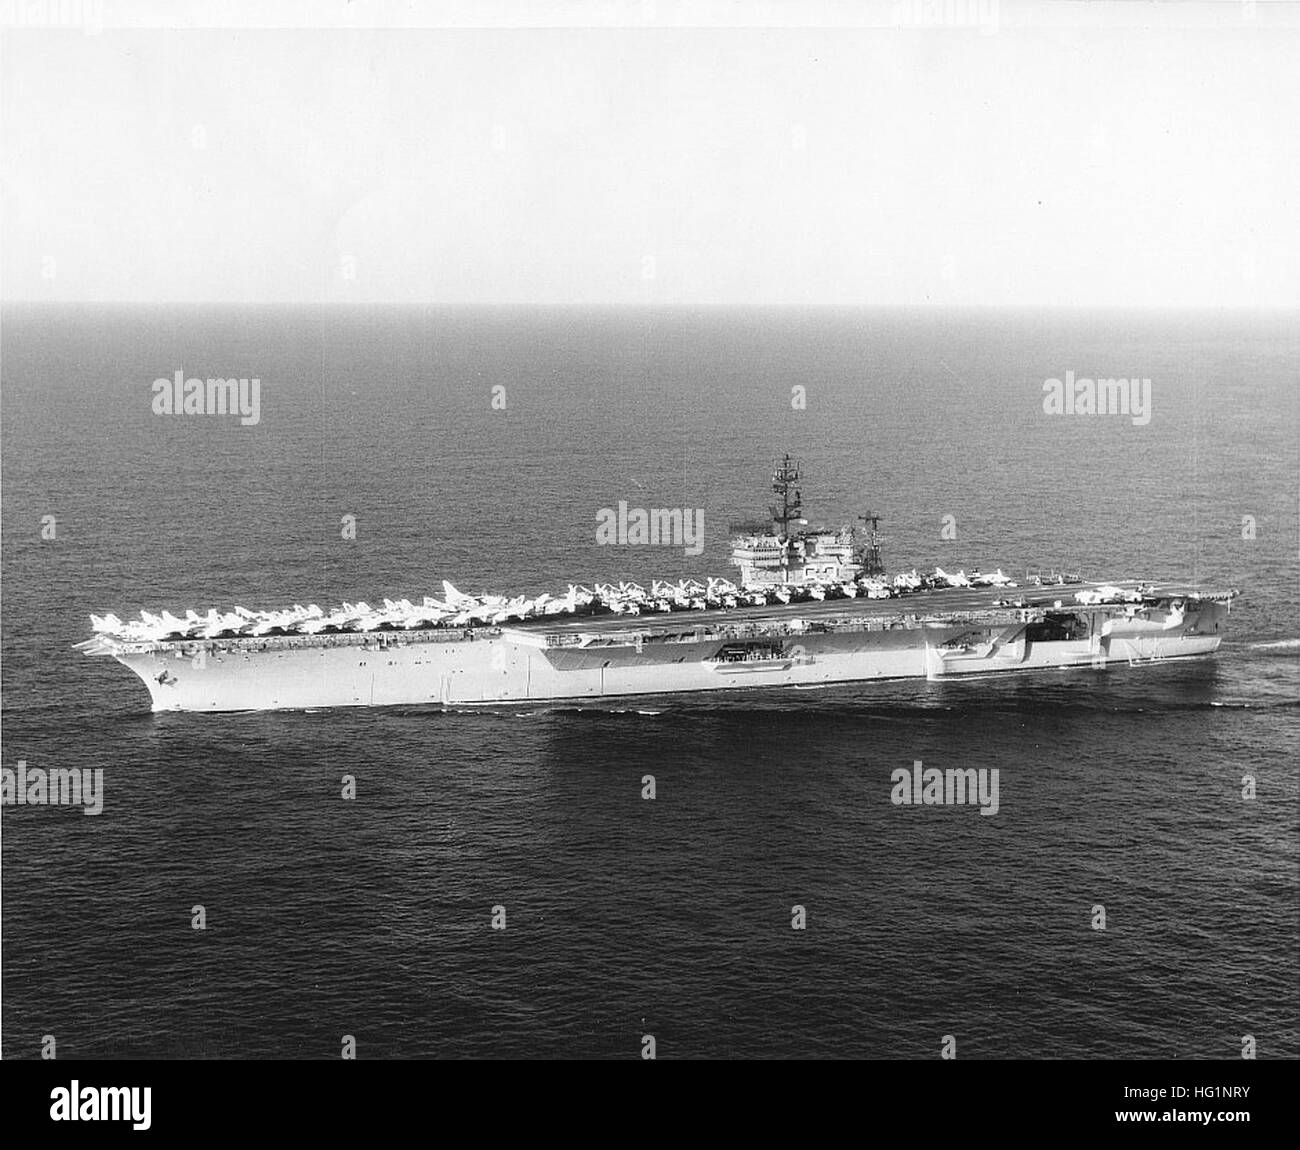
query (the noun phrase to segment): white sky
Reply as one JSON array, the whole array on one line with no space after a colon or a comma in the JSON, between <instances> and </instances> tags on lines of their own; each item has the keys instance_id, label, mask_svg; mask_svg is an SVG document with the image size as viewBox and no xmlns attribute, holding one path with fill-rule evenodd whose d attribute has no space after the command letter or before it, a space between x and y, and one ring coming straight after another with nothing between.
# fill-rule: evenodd
<instances>
[{"instance_id":1,"label":"white sky","mask_svg":"<svg viewBox=\"0 0 1300 1150\"><path fill-rule=\"evenodd\" d=\"M330 301L1300 306L1300 18L1294 5L1018 4L968 0L871 5L743 3L403 5L399 4L111 5L0 3L0 295L7 299ZM114 28L114 24L215 22L227 28ZM409 21L434 27L344 27Z\"/></svg>"}]
</instances>

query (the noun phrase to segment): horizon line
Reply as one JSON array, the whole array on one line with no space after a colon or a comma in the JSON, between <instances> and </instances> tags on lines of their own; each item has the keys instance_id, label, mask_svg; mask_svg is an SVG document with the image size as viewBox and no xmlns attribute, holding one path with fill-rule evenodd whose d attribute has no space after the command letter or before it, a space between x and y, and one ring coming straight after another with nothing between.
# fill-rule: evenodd
<instances>
[{"instance_id":1,"label":"horizon line","mask_svg":"<svg viewBox=\"0 0 1300 1150\"><path fill-rule=\"evenodd\" d=\"M683 310L712 309L783 310L941 310L1000 311L1019 310L1058 311L1114 310L1133 311L1204 311L1271 312L1300 311L1300 300L1277 303L1127 303L1105 302L1067 303L979 303L940 301L912 302L742 302L590 301L586 300L564 301L507 300L487 301L404 300L307 300L139 299L121 300L82 298L70 299L22 298L0 300L1 306L228 307L262 308L282 307L530 308L534 309Z\"/></svg>"}]
</instances>

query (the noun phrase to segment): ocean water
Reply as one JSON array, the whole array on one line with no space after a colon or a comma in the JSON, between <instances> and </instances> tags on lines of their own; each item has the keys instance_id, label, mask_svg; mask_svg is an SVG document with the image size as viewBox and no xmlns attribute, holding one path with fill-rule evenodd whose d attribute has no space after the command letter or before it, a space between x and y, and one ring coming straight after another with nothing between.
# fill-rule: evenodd
<instances>
[{"instance_id":1,"label":"ocean water","mask_svg":"<svg viewBox=\"0 0 1300 1150\"><path fill-rule=\"evenodd\" d=\"M648 1033L661 1056L936 1058L947 1034L963 1058L1235 1058L1251 1034L1262 1058L1299 1056L1300 610L1297 606L1300 323L1294 314L945 311L120 307L7 306L0 317L3 514L3 766L102 768L105 809L3 808L3 1056L35 1058L50 1033L61 1057L337 1057L346 1033L363 1057L637 1057ZM1038 676L447 711L429 707L219 716L151 715L145 690L126 668L70 649L89 634L88 614L422 596L449 579L467 591L559 591L569 582L726 574L728 523L763 515L773 459L787 449L802 460L809 517L833 523L880 512L889 567L1078 568L1086 577L1189 578L1242 589L1221 652L1205 661ZM999 769L1000 811L893 806L890 773L920 758L927 766ZM152 381L184 375L260 378L260 421L152 413ZM618 505L703 509L706 548L596 546L596 513ZM1044 414L1043 380L1065 376L1150 378L1152 419Z\"/></svg>"}]
</instances>

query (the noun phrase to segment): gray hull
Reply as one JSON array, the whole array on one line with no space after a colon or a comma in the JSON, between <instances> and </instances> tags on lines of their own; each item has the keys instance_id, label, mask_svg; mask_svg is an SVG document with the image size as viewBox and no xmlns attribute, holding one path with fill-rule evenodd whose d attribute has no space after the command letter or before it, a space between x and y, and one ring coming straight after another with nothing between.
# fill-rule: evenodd
<instances>
[{"instance_id":1,"label":"gray hull","mask_svg":"<svg viewBox=\"0 0 1300 1150\"><path fill-rule=\"evenodd\" d=\"M471 633L423 632L104 645L90 653L111 655L136 673L149 691L153 711L216 711L429 704L454 705L590 699L669 693L800 686L911 678L935 680L973 675L1137 663L1210 654L1218 647L1229 601L1208 598L1152 605L966 612L943 617L898 614L898 606L818 604L755 612L703 612L640 620L614 618L484 629Z\"/></svg>"}]
</instances>

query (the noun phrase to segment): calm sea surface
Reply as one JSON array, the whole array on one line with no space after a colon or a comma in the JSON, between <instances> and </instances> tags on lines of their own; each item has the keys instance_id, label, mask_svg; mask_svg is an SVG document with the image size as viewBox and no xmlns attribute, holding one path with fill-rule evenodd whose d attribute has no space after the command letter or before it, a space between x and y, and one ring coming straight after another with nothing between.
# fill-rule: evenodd
<instances>
[{"instance_id":1,"label":"calm sea surface","mask_svg":"<svg viewBox=\"0 0 1300 1150\"><path fill-rule=\"evenodd\" d=\"M104 812L10 806L3 813L3 1056L34 1057L52 1033L61 1057L337 1057L345 1033L363 1056L636 1057L649 1033L660 1057L936 1057L944 1034L956 1037L959 1057L1236 1057L1249 1033L1263 1058L1300 1056L1298 471L1300 322L1292 315L848 311L23 307L3 310L3 766L103 768ZM788 449L803 460L806 511L832 524L879 511L889 567L1070 567L1090 577L1194 578L1243 590L1219 655L1192 663L1008 678L443 712L436 708L224 716L151 715L143 686L116 662L77 655L92 612L281 605L431 594L445 577L467 591L557 592L570 582L727 574L728 523L763 514L773 457ZM632 506L703 508L707 545L699 557L672 547L597 547L596 512L623 499ZM1000 810L893 807L889 774L920 759L928 766L999 769ZM260 378L260 422L152 414L152 381L184 375ZM1152 419L1045 415L1042 382L1065 375L1151 379Z\"/></svg>"}]
</instances>

